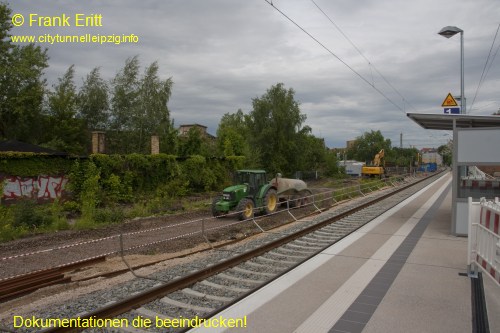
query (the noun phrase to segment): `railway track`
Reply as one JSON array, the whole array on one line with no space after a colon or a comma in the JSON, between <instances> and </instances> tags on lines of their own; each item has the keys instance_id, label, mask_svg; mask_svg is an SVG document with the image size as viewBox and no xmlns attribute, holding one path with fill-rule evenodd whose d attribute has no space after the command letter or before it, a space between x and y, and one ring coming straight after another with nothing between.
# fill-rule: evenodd
<instances>
[{"instance_id":1,"label":"railway track","mask_svg":"<svg viewBox=\"0 0 500 333\"><path fill-rule=\"evenodd\" d=\"M20 253L9 248L0 259L0 290L3 284L12 284L15 279L24 280L31 274L43 275L45 271L48 276L55 269L63 267L81 267L84 262L94 263L94 258L119 256L124 254L139 253L147 251L148 247L165 246L164 251L175 252L176 246L170 246L183 239L198 237L198 243L208 241L206 234L243 224L230 218L215 219L211 216L204 216L199 214L194 218L188 220L182 217L178 220L174 218L169 221L163 221L163 217L155 218L159 221L154 228L149 227L109 234L105 234L99 238L82 239L72 243L63 242L64 236L53 240L45 241L46 245L31 244L29 252ZM325 188L315 190L321 194L313 197L320 208L316 207L309 210L314 213L317 209L324 209L330 207L329 199L335 201L340 200L336 195L336 190ZM343 196L350 198L361 194L360 185L356 186L350 180L340 183L352 185L339 188ZM374 191L370 184L368 186L364 185L362 191ZM115 271L100 275L106 277L113 276ZM235 240L230 238L220 243L231 243ZM279 224L283 224L283 219L278 215ZM326 198L322 197L321 192L327 193ZM210 242L218 240L217 238L211 237ZM272 219L273 216L263 217L267 220ZM309 214L303 210L299 215ZM204 250L196 250L191 253L195 253ZM192 245L192 238L187 242ZM376 189L381 185L375 185ZM146 221L152 219L146 217ZM289 219L286 223L293 221Z\"/></svg>"},{"instance_id":2,"label":"railway track","mask_svg":"<svg viewBox=\"0 0 500 333\"><path fill-rule=\"evenodd\" d=\"M397 204L434 180L435 176L409 185L374 193L342 208L329 211L299 221L283 232L271 232L261 239L250 242L243 246L236 246L214 250L210 260L203 260L175 270L160 272L146 278L141 278L106 293L94 294L61 309L52 309L44 313L36 314L37 318L67 319L71 318L87 323L105 318L112 318L121 322L120 326L108 330L115 332L131 332L158 331L157 323L162 324L161 332L178 332L184 329L166 329L164 324L183 318L209 318L292 269L354 231ZM69 332L78 330L70 327L51 327L43 332ZM101 328L86 329L85 332L102 332ZM151 324L148 330L147 319ZM143 320L142 324L138 324L138 320ZM134 322L139 325L132 328Z\"/></svg>"},{"instance_id":3,"label":"railway track","mask_svg":"<svg viewBox=\"0 0 500 333\"><path fill-rule=\"evenodd\" d=\"M97 263L105 261L105 257L103 256L93 258L84 260L53 268L41 270L5 279L0 279L0 303L10 299L21 296L44 287L50 286L56 284L71 282L71 277L64 276L66 272Z\"/></svg>"}]
</instances>

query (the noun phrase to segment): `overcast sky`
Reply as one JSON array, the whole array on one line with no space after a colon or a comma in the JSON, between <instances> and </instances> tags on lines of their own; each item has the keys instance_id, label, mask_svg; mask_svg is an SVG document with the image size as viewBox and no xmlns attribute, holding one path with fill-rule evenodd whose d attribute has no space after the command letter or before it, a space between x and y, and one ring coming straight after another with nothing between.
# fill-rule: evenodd
<instances>
[{"instance_id":1,"label":"overcast sky","mask_svg":"<svg viewBox=\"0 0 500 333\"><path fill-rule=\"evenodd\" d=\"M406 116L406 112L443 114L441 105L449 91L455 96L460 96L460 35L447 39L437 34L445 26L456 26L464 30L465 66L465 93L468 113L476 115L490 115L500 109L500 54L489 64L486 78L478 91L479 81L489 53L493 56L500 46L500 35L492 45L500 20L500 2L496 0L421 0L417 1L377 0L272 0L273 5L325 46L325 49L264 0L100 0L10 0L9 5L14 14L22 14L25 18L24 25L13 29L11 34L50 35L98 34L103 35L137 35L139 43L105 44L41 44L48 49L50 67L45 72L50 87L74 63L76 71L76 84L80 85L84 77L95 67L101 67L102 77L110 81L123 66L127 58L138 55L142 70L154 61L158 61L162 79L172 77L174 84L169 107L175 124L198 123L207 126L209 133L215 134L222 115L242 109L246 114L252 110L252 99L261 96L273 85L280 82L296 91L295 99L301 103L301 112L307 116L306 124L312 128L315 136L324 138L328 147L345 147L345 142L372 130L378 130L396 146L400 146L400 133L403 133L403 147L438 147L451 137L447 132L423 130ZM29 14L41 16L68 16L71 27L29 27ZM101 27L74 27L76 14L102 15ZM337 26L356 48L340 33Z\"/></svg>"}]
</instances>

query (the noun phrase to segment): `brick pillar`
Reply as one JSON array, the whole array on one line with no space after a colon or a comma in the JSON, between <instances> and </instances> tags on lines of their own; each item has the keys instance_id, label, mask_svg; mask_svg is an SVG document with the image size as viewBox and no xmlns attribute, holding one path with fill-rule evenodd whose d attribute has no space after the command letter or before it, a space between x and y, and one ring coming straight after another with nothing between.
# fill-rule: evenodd
<instances>
[{"instance_id":1,"label":"brick pillar","mask_svg":"<svg viewBox=\"0 0 500 333\"><path fill-rule=\"evenodd\" d=\"M100 153L105 153L105 132L99 131L93 131L92 134L92 152L93 154Z\"/></svg>"},{"instance_id":2,"label":"brick pillar","mask_svg":"<svg viewBox=\"0 0 500 333\"><path fill-rule=\"evenodd\" d=\"M151 136L151 154L154 155L158 154L160 153L159 140L159 136L155 135L153 136Z\"/></svg>"}]
</instances>

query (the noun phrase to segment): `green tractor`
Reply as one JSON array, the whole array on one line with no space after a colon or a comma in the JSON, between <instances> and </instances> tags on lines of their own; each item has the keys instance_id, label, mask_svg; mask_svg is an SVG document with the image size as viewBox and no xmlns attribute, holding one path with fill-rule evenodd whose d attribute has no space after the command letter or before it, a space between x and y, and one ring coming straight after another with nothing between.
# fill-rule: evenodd
<instances>
[{"instance_id":1,"label":"green tractor","mask_svg":"<svg viewBox=\"0 0 500 333\"><path fill-rule=\"evenodd\" d=\"M222 195L215 198L212 203L212 214L216 217L227 214L232 210L236 211L240 220L253 218L256 208L262 213L269 214L275 212L278 206L278 202L277 189L266 180L266 172L263 170L239 170L235 172L234 181L234 185L224 189Z\"/></svg>"}]
</instances>

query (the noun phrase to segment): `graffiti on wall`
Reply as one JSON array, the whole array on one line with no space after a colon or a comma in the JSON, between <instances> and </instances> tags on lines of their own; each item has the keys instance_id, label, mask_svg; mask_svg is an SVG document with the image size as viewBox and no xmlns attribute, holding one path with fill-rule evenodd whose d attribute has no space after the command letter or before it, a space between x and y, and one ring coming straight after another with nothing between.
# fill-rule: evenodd
<instances>
[{"instance_id":1,"label":"graffiti on wall","mask_svg":"<svg viewBox=\"0 0 500 333\"><path fill-rule=\"evenodd\" d=\"M66 185L69 180L63 176L46 176L30 177L8 176L3 179L3 200L8 201L16 200L26 198L36 199L38 201L50 201L62 197Z\"/></svg>"}]
</instances>

